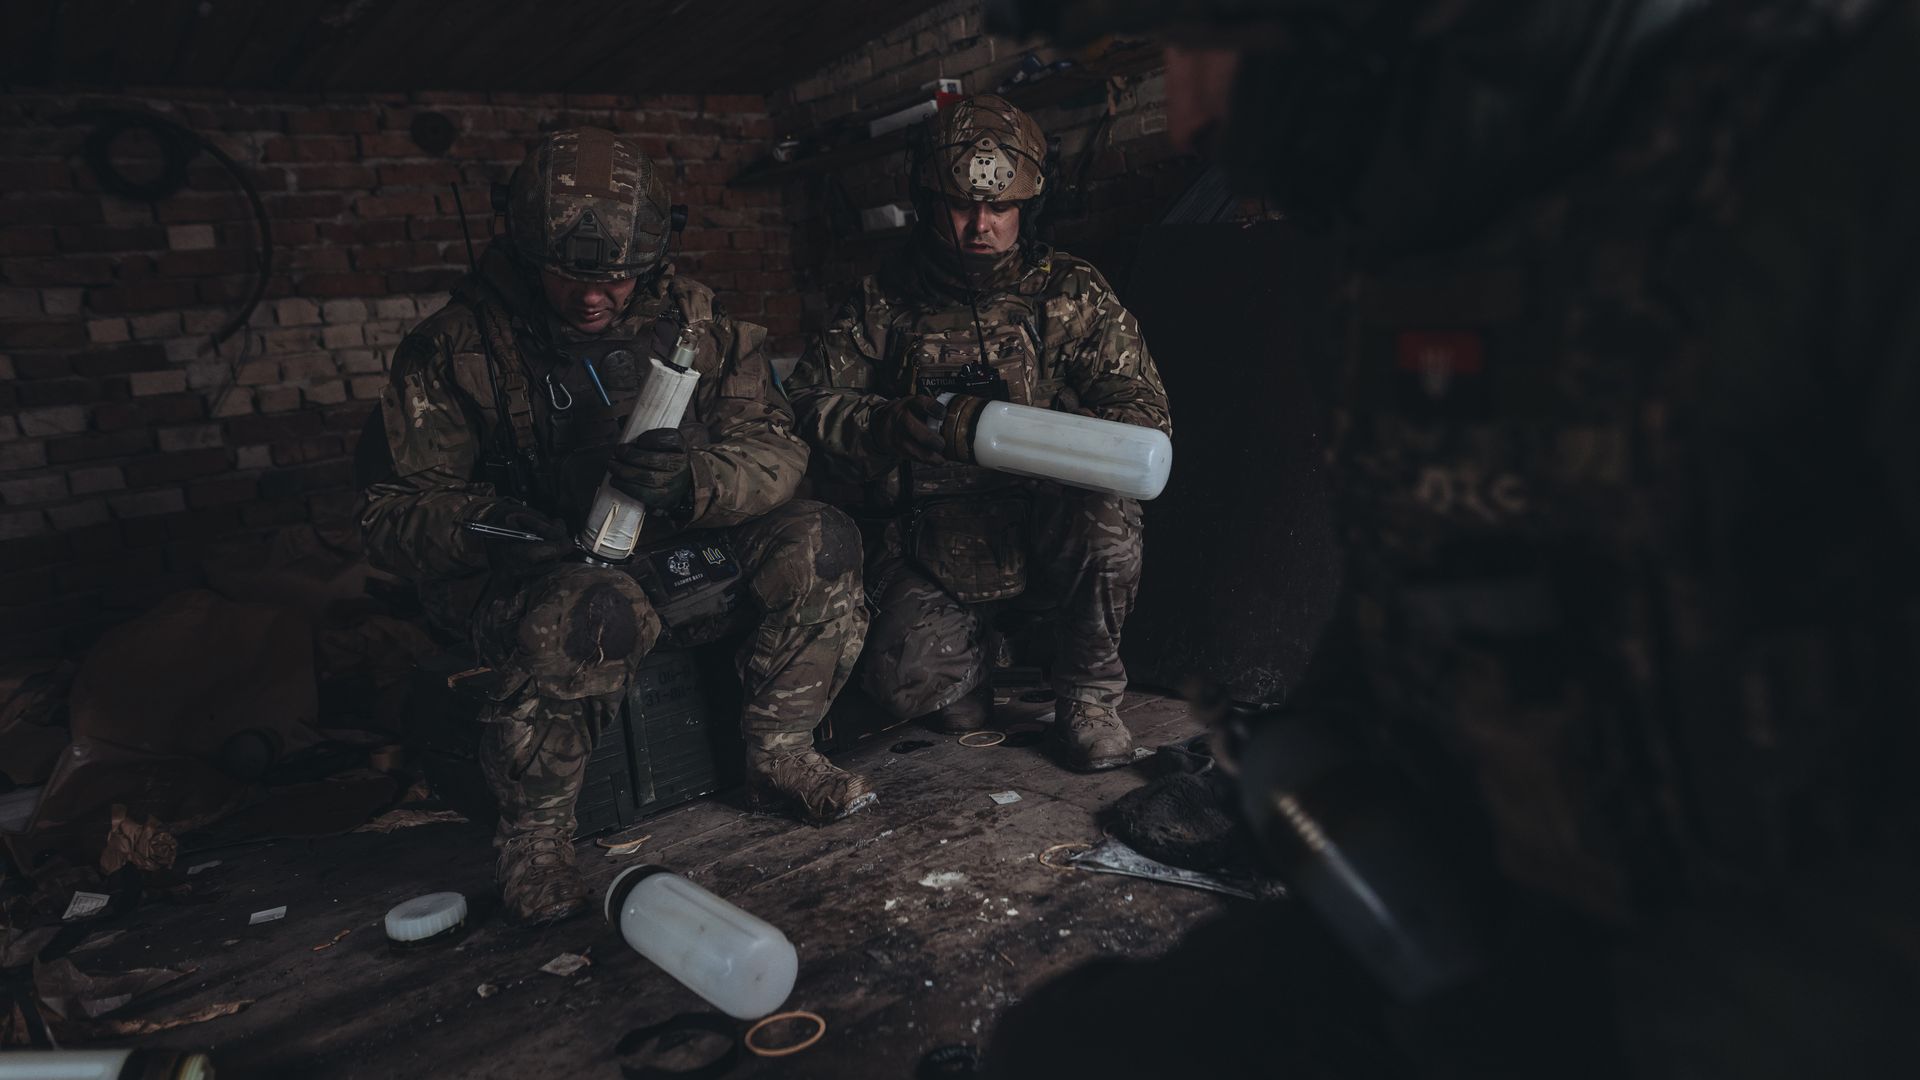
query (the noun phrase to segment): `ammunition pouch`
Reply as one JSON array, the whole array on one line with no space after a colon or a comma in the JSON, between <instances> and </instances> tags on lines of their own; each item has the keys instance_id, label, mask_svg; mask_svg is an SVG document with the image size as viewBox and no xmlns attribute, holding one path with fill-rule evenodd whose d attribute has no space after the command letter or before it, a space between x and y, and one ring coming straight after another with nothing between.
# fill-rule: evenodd
<instances>
[{"instance_id":1,"label":"ammunition pouch","mask_svg":"<svg viewBox=\"0 0 1920 1080\"><path fill-rule=\"evenodd\" d=\"M908 557L922 571L961 602L976 603L1020 596L1027 584L1032 512L1030 494L1023 488L1009 488L996 492L957 497L916 500L906 516L903 540Z\"/></svg>"}]
</instances>

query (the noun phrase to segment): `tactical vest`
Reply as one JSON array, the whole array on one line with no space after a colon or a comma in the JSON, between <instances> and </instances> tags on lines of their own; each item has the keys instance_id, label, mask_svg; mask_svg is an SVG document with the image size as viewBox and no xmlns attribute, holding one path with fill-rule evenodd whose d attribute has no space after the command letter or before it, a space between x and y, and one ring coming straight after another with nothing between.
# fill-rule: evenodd
<instances>
[{"instance_id":1,"label":"tactical vest","mask_svg":"<svg viewBox=\"0 0 1920 1080\"><path fill-rule=\"evenodd\" d=\"M530 488L515 495L577 531L582 526L654 358L667 360L686 326L712 318L711 307L697 294L675 288L657 315L632 314L605 335L541 339L524 319L487 300L473 304L500 380L506 422L518 448L533 447ZM730 543L722 530L684 531L667 514L650 513L635 555L626 568L645 587L664 621L677 630L693 623L721 621L739 605L741 583ZM690 450L710 444L702 408L719 389L714 373L705 373L679 431ZM486 372L466 370L487 357L455 356L456 374L461 381L488 377Z\"/></svg>"},{"instance_id":2,"label":"tactical vest","mask_svg":"<svg viewBox=\"0 0 1920 1080\"><path fill-rule=\"evenodd\" d=\"M897 542L903 555L959 600L972 603L1015 597L1026 588L1032 516L1032 484L1020 478L976 466L908 463L894 475L867 487L868 504L899 515ZM1047 406L1065 383L1052 369L1046 349L1042 298L1025 290L1048 273L1044 266L1008 290L982 298L976 326L973 308L964 303L903 306L885 332L881 390L892 396L954 392L982 393L1020 404ZM989 370L997 379L993 387L967 385L970 376Z\"/></svg>"}]
</instances>

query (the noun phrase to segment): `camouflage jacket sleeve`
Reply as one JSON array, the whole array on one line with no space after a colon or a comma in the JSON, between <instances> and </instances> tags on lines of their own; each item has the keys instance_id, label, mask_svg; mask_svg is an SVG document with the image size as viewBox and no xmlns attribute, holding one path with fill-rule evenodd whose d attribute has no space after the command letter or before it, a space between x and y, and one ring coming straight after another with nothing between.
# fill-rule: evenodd
<instances>
[{"instance_id":1,"label":"camouflage jacket sleeve","mask_svg":"<svg viewBox=\"0 0 1920 1080\"><path fill-rule=\"evenodd\" d=\"M1049 350L1055 375L1074 391L1082 405L1104 419L1156 428L1172 436L1169 403L1157 369L1133 315L1126 310L1102 275L1092 266L1074 259L1057 279L1044 303Z\"/></svg>"},{"instance_id":2,"label":"camouflage jacket sleeve","mask_svg":"<svg viewBox=\"0 0 1920 1080\"><path fill-rule=\"evenodd\" d=\"M486 569L485 546L462 525L499 500L490 485L474 481L481 453L482 431L476 419L479 410L453 378L451 358L463 338L446 311L410 333L395 352L390 383L379 404L394 468L391 479L372 485L363 494L359 515L371 564L414 581L460 576Z\"/></svg>"},{"instance_id":3,"label":"camouflage jacket sleeve","mask_svg":"<svg viewBox=\"0 0 1920 1080\"><path fill-rule=\"evenodd\" d=\"M877 392L884 342L876 340L871 278L862 297L846 302L826 329L811 338L787 384L802 436L822 455L829 473L836 478L857 483L875 480L899 464L895 456L874 449L868 434L874 411L890 399Z\"/></svg>"},{"instance_id":4,"label":"camouflage jacket sleeve","mask_svg":"<svg viewBox=\"0 0 1920 1080\"><path fill-rule=\"evenodd\" d=\"M736 321L721 315L709 323L711 344L721 359L712 396L702 394L701 407L710 442L692 452L693 485L691 527L709 528L736 525L763 514L791 499L807 466L808 447L795 432L792 411L774 382L764 347L766 329L751 323Z\"/></svg>"}]
</instances>

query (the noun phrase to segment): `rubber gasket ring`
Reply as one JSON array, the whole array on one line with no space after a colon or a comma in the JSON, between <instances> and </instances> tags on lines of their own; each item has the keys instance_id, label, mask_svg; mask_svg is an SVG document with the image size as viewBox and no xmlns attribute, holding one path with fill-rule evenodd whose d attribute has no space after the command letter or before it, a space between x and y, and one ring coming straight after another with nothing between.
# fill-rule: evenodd
<instances>
[{"instance_id":1,"label":"rubber gasket ring","mask_svg":"<svg viewBox=\"0 0 1920 1080\"><path fill-rule=\"evenodd\" d=\"M960 745L972 748L989 748L1005 742L1007 737L1004 733L997 731L974 731L961 736L958 741ZM991 738L991 742L971 742L967 740L983 736Z\"/></svg>"},{"instance_id":2,"label":"rubber gasket ring","mask_svg":"<svg viewBox=\"0 0 1920 1080\"><path fill-rule=\"evenodd\" d=\"M771 1015L756 1022L742 1037L742 1042L750 1052L763 1057L779 1057L793 1054L812 1046L823 1037L827 1027L826 1021L816 1013L805 1010L795 1010ZM807 1039L788 1047L764 1048L755 1044L753 1040L754 1035L765 1026L778 1021L790 1019L806 1019L814 1022L818 1027Z\"/></svg>"}]
</instances>

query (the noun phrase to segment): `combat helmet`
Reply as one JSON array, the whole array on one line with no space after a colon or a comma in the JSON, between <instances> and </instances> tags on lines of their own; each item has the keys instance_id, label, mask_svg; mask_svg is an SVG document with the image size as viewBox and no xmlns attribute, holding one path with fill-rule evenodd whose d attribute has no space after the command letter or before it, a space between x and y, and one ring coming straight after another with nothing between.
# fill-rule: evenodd
<instances>
[{"instance_id":1,"label":"combat helmet","mask_svg":"<svg viewBox=\"0 0 1920 1080\"><path fill-rule=\"evenodd\" d=\"M507 226L515 255L527 264L583 281L617 281L651 274L663 263L673 215L661 174L635 139L592 126L554 131L533 148L512 176L508 195Z\"/></svg>"},{"instance_id":2,"label":"combat helmet","mask_svg":"<svg viewBox=\"0 0 1920 1080\"><path fill-rule=\"evenodd\" d=\"M980 202L1023 202L1043 196L1046 186L1047 137L1031 117L1003 98L992 95L976 95L954 104L939 117L929 134L928 145L920 155L914 178L916 186L940 195Z\"/></svg>"}]
</instances>

